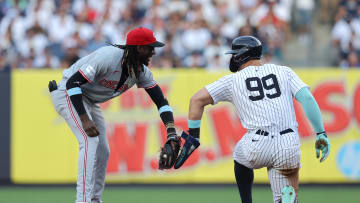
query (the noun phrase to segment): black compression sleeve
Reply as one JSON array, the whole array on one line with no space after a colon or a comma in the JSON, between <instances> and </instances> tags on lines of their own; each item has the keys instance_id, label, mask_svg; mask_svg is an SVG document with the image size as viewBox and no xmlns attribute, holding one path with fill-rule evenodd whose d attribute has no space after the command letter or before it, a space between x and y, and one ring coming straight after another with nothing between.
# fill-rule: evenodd
<instances>
[{"instance_id":1,"label":"black compression sleeve","mask_svg":"<svg viewBox=\"0 0 360 203\"><path fill-rule=\"evenodd\" d=\"M80 85L87 83L87 81L82 75L80 72L77 72L71 76L68 80L66 84L66 89L69 90L76 87L80 88ZM78 114L78 115L82 115L86 113L85 107L84 107L82 99L82 94L76 94L70 96L70 99L74 107Z\"/></svg>"},{"instance_id":2,"label":"black compression sleeve","mask_svg":"<svg viewBox=\"0 0 360 203\"><path fill-rule=\"evenodd\" d=\"M200 128L189 128L189 134L195 138L199 138L200 134Z\"/></svg>"},{"instance_id":3,"label":"black compression sleeve","mask_svg":"<svg viewBox=\"0 0 360 203\"><path fill-rule=\"evenodd\" d=\"M164 96L161 88L157 85L152 88L148 89L145 89L147 93L148 93L152 100L156 105L158 109L158 110L162 107L169 104L165 97ZM174 124L174 120L172 111L165 111L161 113L160 116L163 122L166 127L168 133L174 133L176 132Z\"/></svg>"},{"instance_id":4,"label":"black compression sleeve","mask_svg":"<svg viewBox=\"0 0 360 203\"><path fill-rule=\"evenodd\" d=\"M163 105L168 105L168 102L164 96L162 91L160 87L157 85L149 89L145 89L147 93L148 93L152 100L156 105L159 110Z\"/></svg>"},{"instance_id":5,"label":"black compression sleeve","mask_svg":"<svg viewBox=\"0 0 360 203\"><path fill-rule=\"evenodd\" d=\"M70 89L75 87L79 87L84 84L88 82L82 75L78 70L77 72L72 75L68 80L66 84L66 89Z\"/></svg>"},{"instance_id":6,"label":"black compression sleeve","mask_svg":"<svg viewBox=\"0 0 360 203\"><path fill-rule=\"evenodd\" d=\"M168 134L169 133L174 133L176 132L175 128L174 123L173 113L169 111L165 111L167 112L162 112L160 115L161 118L166 128Z\"/></svg>"}]
</instances>

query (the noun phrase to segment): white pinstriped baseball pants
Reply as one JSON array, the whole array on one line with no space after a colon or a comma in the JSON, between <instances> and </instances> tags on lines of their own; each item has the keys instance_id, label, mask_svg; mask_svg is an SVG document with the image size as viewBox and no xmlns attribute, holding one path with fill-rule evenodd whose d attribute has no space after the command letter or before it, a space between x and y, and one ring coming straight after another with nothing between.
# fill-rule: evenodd
<instances>
[{"instance_id":1,"label":"white pinstriped baseball pants","mask_svg":"<svg viewBox=\"0 0 360 203\"><path fill-rule=\"evenodd\" d=\"M242 139L236 144L233 155L235 161L251 169L257 169L267 167L268 175L273 195L273 201L276 203L280 201L282 188L288 185L294 185L298 180L298 176L289 179L280 172L281 169L293 169L301 167L300 162L301 155L299 137L297 132L297 128L291 128L296 132L292 132L280 135L278 131L274 133L270 131L268 136L255 134L256 130L250 131L244 135Z\"/></svg>"},{"instance_id":2,"label":"white pinstriped baseball pants","mask_svg":"<svg viewBox=\"0 0 360 203\"><path fill-rule=\"evenodd\" d=\"M85 108L90 118L95 124L99 131L99 135L96 137L90 137L86 135L78 115L69 98L67 95L65 90L56 90L50 93L56 111L64 118L79 142L78 166L77 185L76 202L91 202L91 199L95 199L100 203L105 184L106 169L110 151L108 142L106 135L105 122L99 105L91 103L84 98L83 101Z\"/></svg>"}]
</instances>

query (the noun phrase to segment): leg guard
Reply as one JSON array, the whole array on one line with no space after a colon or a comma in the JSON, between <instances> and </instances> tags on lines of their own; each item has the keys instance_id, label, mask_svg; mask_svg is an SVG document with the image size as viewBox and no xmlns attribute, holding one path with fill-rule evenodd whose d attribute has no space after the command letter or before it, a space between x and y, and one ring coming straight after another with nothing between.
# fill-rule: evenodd
<instances>
[{"instance_id":1,"label":"leg guard","mask_svg":"<svg viewBox=\"0 0 360 203\"><path fill-rule=\"evenodd\" d=\"M242 202L243 203L252 203L252 186L254 178L254 174L253 169L248 168L234 161L234 168L235 176L238 188Z\"/></svg>"}]
</instances>

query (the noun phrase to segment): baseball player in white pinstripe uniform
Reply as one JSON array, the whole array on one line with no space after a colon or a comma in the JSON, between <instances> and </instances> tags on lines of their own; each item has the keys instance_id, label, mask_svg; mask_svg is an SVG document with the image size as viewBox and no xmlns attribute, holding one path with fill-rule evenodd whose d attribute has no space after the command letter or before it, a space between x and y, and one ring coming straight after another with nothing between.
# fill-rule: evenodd
<instances>
[{"instance_id":1,"label":"baseball player in white pinstripe uniform","mask_svg":"<svg viewBox=\"0 0 360 203\"><path fill-rule=\"evenodd\" d=\"M330 150L330 144L323 126L320 110L307 85L288 67L269 64L262 64L261 60L262 46L259 40L251 36L241 36L232 41L232 50L227 53L232 55L229 67L233 74L226 75L197 92L191 99L190 103L188 120L190 139L197 145L182 148L187 151L185 158L178 158L183 163L196 148L199 144L200 124L204 108L208 104L216 104L222 101L227 101L234 105L242 124L248 131L236 145L233 153L234 161L234 171L242 203L252 203L251 189L254 177L253 169L267 167L268 175L273 193L273 203L292 203L297 202L297 197L300 162L300 145L298 133L298 126L293 105L293 97L301 103L308 118L317 134L316 139L316 154L318 159L322 151L321 163L328 157Z\"/></svg>"},{"instance_id":2,"label":"baseball player in white pinstripe uniform","mask_svg":"<svg viewBox=\"0 0 360 203\"><path fill-rule=\"evenodd\" d=\"M57 112L64 118L79 142L78 168L76 202L81 203L102 203L101 199L105 184L105 177L108 159L110 152L105 130L105 122L99 104L120 95L136 84L140 88L144 88L158 108L160 116L166 128L168 135L167 144L174 146L180 147L174 126L174 122L172 110L163 94L161 89L154 80L151 71L147 66L151 57L155 54L154 48L164 46L164 44L156 40L152 31L146 28L141 27L131 30L128 34L126 40L126 45L116 45L103 47L80 59L69 68L63 72L63 77L57 88L56 81L50 81L49 88L54 106Z\"/></svg>"}]
</instances>

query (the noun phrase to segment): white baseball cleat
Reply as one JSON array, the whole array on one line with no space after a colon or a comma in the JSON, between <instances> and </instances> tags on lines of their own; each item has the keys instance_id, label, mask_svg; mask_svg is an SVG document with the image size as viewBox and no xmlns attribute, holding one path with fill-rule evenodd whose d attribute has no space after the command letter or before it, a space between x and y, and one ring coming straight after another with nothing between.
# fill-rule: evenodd
<instances>
[{"instance_id":1,"label":"white baseball cleat","mask_svg":"<svg viewBox=\"0 0 360 203\"><path fill-rule=\"evenodd\" d=\"M294 188L291 186L285 186L282 190L281 199L281 203L294 203L296 198L296 194Z\"/></svg>"}]
</instances>

